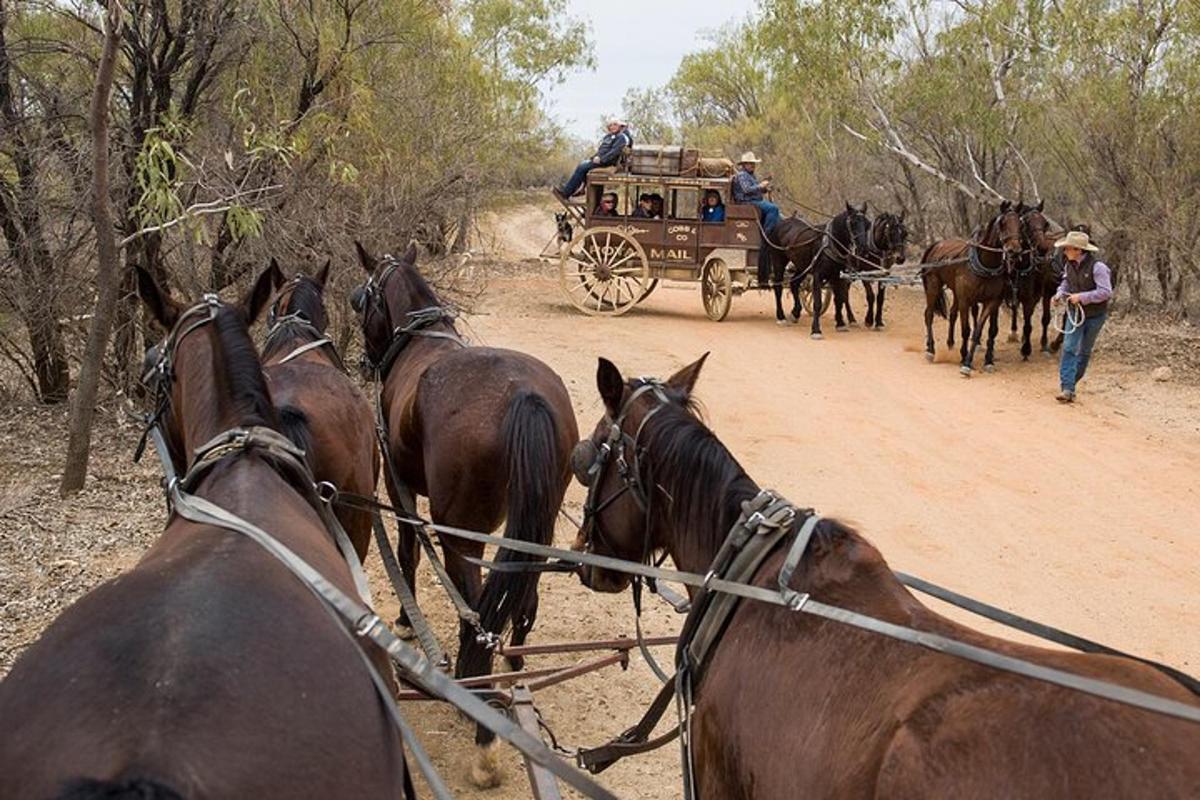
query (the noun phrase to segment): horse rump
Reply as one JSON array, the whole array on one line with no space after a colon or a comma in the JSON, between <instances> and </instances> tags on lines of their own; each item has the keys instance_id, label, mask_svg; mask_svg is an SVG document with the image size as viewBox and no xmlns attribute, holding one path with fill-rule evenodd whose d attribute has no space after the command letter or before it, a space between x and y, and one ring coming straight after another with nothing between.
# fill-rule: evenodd
<instances>
[{"instance_id":1,"label":"horse rump","mask_svg":"<svg viewBox=\"0 0 1200 800\"><path fill-rule=\"evenodd\" d=\"M552 541L555 522L562 499L562 470L557 457L558 429L552 409L541 395L526 391L516 396L510 405L502 425L508 464L507 516L504 538L547 545ZM484 582L477 607L483 629L499 635L510 625L529 627L536 612L538 573L491 570ZM475 641L474 633L464 629L456 673L460 676L482 674L490 669L490 651ZM501 548L495 560L502 563L535 561L536 557Z\"/></svg>"},{"instance_id":2,"label":"horse rump","mask_svg":"<svg viewBox=\"0 0 1200 800\"><path fill-rule=\"evenodd\" d=\"M54 800L184 800L183 795L171 788L154 780L143 778L134 778L125 780L112 781L91 779L79 779L68 782Z\"/></svg>"}]
</instances>

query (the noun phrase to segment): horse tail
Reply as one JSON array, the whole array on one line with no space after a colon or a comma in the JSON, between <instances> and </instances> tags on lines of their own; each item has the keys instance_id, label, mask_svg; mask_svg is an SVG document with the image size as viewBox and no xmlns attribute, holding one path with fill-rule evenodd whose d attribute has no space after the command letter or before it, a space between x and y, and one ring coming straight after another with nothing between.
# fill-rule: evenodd
<instances>
[{"instance_id":1,"label":"horse tail","mask_svg":"<svg viewBox=\"0 0 1200 800\"><path fill-rule=\"evenodd\" d=\"M311 459L312 443L308 417L304 411L297 407L290 405L285 405L277 409L281 432L294 444L305 451L305 459L311 469L313 465Z\"/></svg>"},{"instance_id":2,"label":"horse tail","mask_svg":"<svg viewBox=\"0 0 1200 800\"><path fill-rule=\"evenodd\" d=\"M943 318L948 318L945 289L940 277L936 275L934 269L922 269L921 278L928 299L933 288L932 284L936 281L936 296L933 302L933 309L935 314ZM922 256L921 262L926 263L937 244L929 246Z\"/></svg>"},{"instance_id":3,"label":"horse tail","mask_svg":"<svg viewBox=\"0 0 1200 800\"><path fill-rule=\"evenodd\" d=\"M508 481L505 538L547 545L551 543L556 519L562 498L562 469L556 454L558 447L558 428L550 405L538 394L526 391L517 395L510 405L502 427L507 457ZM498 635L510 624L518 625L525 616L531 621L536 609L538 573L492 570L482 586L478 607L481 626ZM501 548L495 559L501 564L537 560L532 556ZM465 671L471 667L484 665L460 662L459 674L479 674Z\"/></svg>"},{"instance_id":4,"label":"horse tail","mask_svg":"<svg viewBox=\"0 0 1200 800\"><path fill-rule=\"evenodd\" d=\"M69 782L54 800L183 800L183 795L171 788L154 780L143 778L135 778L121 781L112 781L88 779L80 779Z\"/></svg>"}]
</instances>

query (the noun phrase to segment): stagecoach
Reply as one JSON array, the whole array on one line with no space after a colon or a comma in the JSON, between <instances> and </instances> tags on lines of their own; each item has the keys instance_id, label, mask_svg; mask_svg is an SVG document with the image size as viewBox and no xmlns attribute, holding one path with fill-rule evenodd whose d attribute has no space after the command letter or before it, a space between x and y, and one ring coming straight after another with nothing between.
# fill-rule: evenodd
<instances>
[{"instance_id":1,"label":"stagecoach","mask_svg":"<svg viewBox=\"0 0 1200 800\"><path fill-rule=\"evenodd\" d=\"M571 304L588 315L615 316L625 313L651 294L662 280L699 283L706 316L717 322L726 318L734 296L751 289L769 288L757 282L757 267L762 238L756 206L731 202L732 162L724 158L702 158L697 150L647 144L633 149L619 166L593 169L588 175L583 193L573 198L559 198L565 209L558 216L558 235L550 250L557 248L562 289ZM721 223L701 220L701 204L709 189L718 192L724 202L725 218ZM638 218L633 216L641 194L658 194L662 199L662 218ZM601 198L611 191L618 199L615 216L599 214ZM803 305L811 310L810 288L802 289Z\"/></svg>"}]
</instances>

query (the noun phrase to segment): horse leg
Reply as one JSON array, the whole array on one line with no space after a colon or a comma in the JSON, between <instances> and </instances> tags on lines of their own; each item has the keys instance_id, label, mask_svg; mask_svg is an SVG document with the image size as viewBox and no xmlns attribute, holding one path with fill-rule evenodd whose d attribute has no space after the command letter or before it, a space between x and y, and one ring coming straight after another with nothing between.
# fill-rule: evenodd
<instances>
[{"instance_id":1,"label":"horse leg","mask_svg":"<svg viewBox=\"0 0 1200 800\"><path fill-rule=\"evenodd\" d=\"M886 290L886 286L881 283L877 289L877 304L874 319L874 330L878 331L886 327L883 317L884 302Z\"/></svg>"},{"instance_id":2,"label":"horse leg","mask_svg":"<svg viewBox=\"0 0 1200 800\"><path fill-rule=\"evenodd\" d=\"M793 303L791 314L791 320L794 324L798 322L803 312L803 307L800 296L802 277L798 274L794 274L789 283L789 289Z\"/></svg>"},{"instance_id":3,"label":"horse leg","mask_svg":"<svg viewBox=\"0 0 1200 800\"><path fill-rule=\"evenodd\" d=\"M532 629L536 620L538 608L538 594L534 593L527 607L518 611L515 617L510 643L513 647L519 647L524 644L529 633ZM521 671L524 667L524 656L505 656L505 661L511 671Z\"/></svg>"},{"instance_id":4,"label":"horse leg","mask_svg":"<svg viewBox=\"0 0 1200 800\"><path fill-rule=\"evenodd\" d=\"M1032 318L1037 302L1036 296L1030 296L1022 301L1023 324L1021 354L1023 360L1027 361L1032 353L1031 335L1033 327Z\"/></svg>"},{"instance_id":5,"label":"horse leg","mask_svg":"<svg viewBox=\"0 0 1200 800\"><path fill-rule=\"evenodd\" d=\"M1008 338L1009 342L1018 342L1017 329L1017 315L1018 307L1014 305L1009 307L1010 313L1010 330Z\"/></svg>"},{"instance_id":6,"label":"horse leg","mask_svg":"<svg viewBox=\"0 0 1200 800\"><path fill-rule=\"evenodd\" d=\"M995 369L994 358L995 342L999 329L999 321L1001 301L996 301L991 304L989 312L986 316L988 323L988 337L985 354L984 372L993 372ZM978 333L976 336L976 344L978 344ZM1015 322L1015 311L1013 318Z\"/></svg>"},{"instance_id":7,"label":"horse leg","mask_svg":"<svg viewBox=\"0 0 1200 800\"><path fill-rule=\"evenodd\" d=\"M857 326L857 321L853 313L850 301L850 289L852 285L850 281L845 281L844 303L847 323L851 326ZM868 315L869 313L869 305L868 307Z\"/></svg>"},{"instance_id":8,"label":"horse leg","mask_svg":"<svg viewBox=\"0 0 1200 800\"><path fill-rule=\"evenodd\" d=\"M1050 354L1050 349L1048 337L1048 331L1051 319L1052 312L1051 307L1051 298L1043 294L1042 301L1042 306L1040 351L1044 354Z\"/></svg>"},{"instance_id":9,"label":"horse leg","mask_svg":"<svg viewBox=\"0 0 1200 800\"><path fill-rule=\"evenodd\" d=\"M834 298L835 314L835 324L836 330L843 331L849 330L842 314L843 307L849 316L849 282L839 279L832 281Z\"/></svg>"},{"instance_id":10,"label":"horse leg","mask_svg":"<svg viewBox=\"0 0 1200 800\"><path fill-rule=\"evenodd\" d=\"M970 343L971 328L973 315L972 310L972 304L968 303L965 308L960 308L961 339L960 352L960 371L965 375L969 376L972 370L972 360L973 350ZM978 324L975 329L978 330Z\"/></svg>"},{"instance_id":11,"label":"horse leg","mask_svg":"<svg viewBox=\"0 0 1200 800\"><path fill-rule=\"evenodd\" d=\"M774 296L776 309L776 315L777 323L783 324L785 320L782 301L783 288L779 282L775 281L772 288Z\"/></svg>"},{"instance_id":12,"label":"horse leg","mask_svg":"<svg viewBox=\"0 0 1200 800\"><path fill-rule=\"evenodd\" d=\"M954 294L950 309L948 313L948 329L947 348L953 348L955 344L955 330L959 323L959 315L960 309L956 294Z\"/></svg>"},{"instance_id":13,"label":"horse leg","mask_svg":"<svg viewBox=\"0 0 1200 800\"><path fill-rule=\"evenodd\" d=\"M936 294L942 291L940 285L935 285L936 281L932 281L925 287L926 297L926 305L924 314L926 331L926 361L933 362L935 358L935 346L932 327L935 313Z\"/></svg>"},{"instance_id":14,"label":"horse leg","mask_svg":"<svg viewBox=\"0 0 1200 800\"><path fill-rule=\"evenodd\" d=\"M820 326L820 319L822 312L822 274L814 268L812 275L812 314L811 339L822 339L823 337Z\"/></svg>"}]
</instances>

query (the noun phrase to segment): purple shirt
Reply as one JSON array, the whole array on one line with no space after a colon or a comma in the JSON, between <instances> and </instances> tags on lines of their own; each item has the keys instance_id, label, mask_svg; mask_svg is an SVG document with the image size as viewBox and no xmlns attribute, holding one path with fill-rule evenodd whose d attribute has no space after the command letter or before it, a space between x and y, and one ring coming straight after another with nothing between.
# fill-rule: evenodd
<instances>
[{"instance_id":1,"label":"purple shirt","mask_svg":"<svg viewBox=\"0 0 1200 800\"><path fill-rule=\"evenodd\" d=\"M1112 297L1112 288L1110 268L1103 261L1096 260L1093 265L1093 278L1096 285L1095 289L1079 293L1079 302L1083 304L1104 303ZM1066 297L1070 292L1068 286L1066 268L1056 295L1058 297Z\"/></svg>"}]
</instances>

